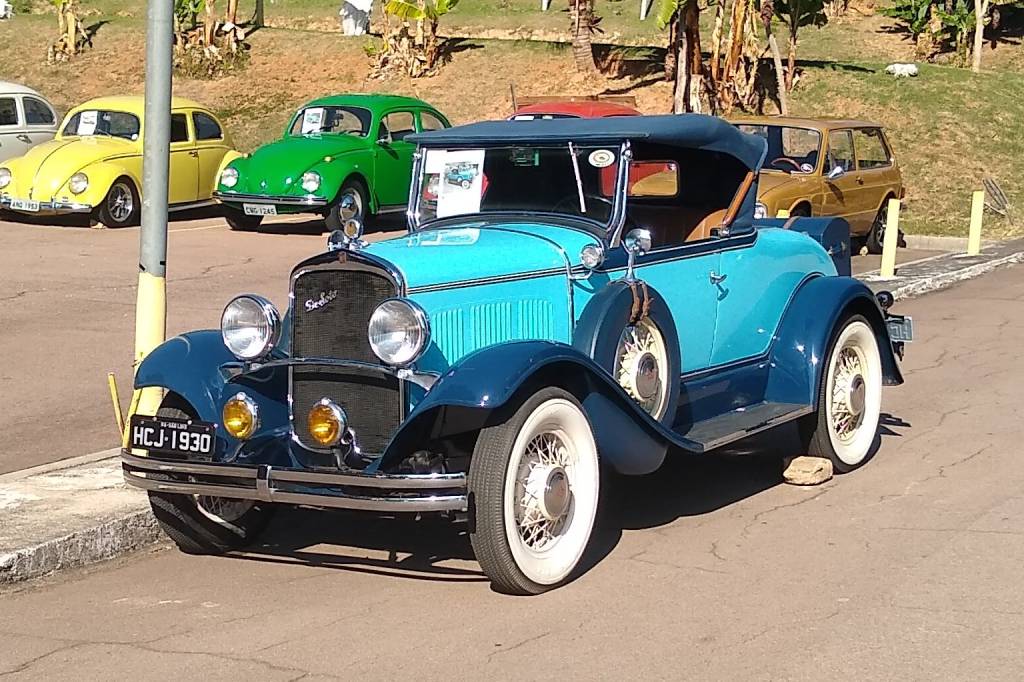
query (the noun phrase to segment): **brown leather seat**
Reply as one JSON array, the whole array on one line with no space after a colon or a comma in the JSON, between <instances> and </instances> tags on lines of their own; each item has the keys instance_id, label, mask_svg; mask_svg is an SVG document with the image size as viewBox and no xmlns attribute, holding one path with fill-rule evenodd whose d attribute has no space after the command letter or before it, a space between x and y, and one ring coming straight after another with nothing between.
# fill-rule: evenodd
<instances>
[{"instance_id":1,"label":"brown leather seat","mask_svg":"<svg viewBox=\"0 0 1024 682\"><path fill-rule=\"evenodd\" d=\"M712 229L721 226L727 215L727 209L719 209L697 206L645 206L630 206L629 215L635 224L651 231L653 248L669 245L699 241L710 238Z\"/></svg>"},{"instance_id":2,"label":"brown leather seat","mask_svg":"<svg viewBox=\"0 0 1024 682\"><path fill-rule=\"evenodd\" d=\"M712 229L722 227L728 212L727 208L726 209L713 210L700 220L684 241L689 242L699 241L710 238Z\"/></svg>"}]
</instances>

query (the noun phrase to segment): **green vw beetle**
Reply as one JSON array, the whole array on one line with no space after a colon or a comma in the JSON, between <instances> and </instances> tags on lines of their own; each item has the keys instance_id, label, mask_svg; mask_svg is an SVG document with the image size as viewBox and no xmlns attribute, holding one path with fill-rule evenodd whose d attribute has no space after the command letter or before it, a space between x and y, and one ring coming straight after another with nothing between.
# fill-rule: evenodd
<instances>
[{"instance_id":1,"label":"green vw beetle","mask_svg":"<svg viewBox=\"0 0 1024 682\"><path fill-rule=\"evenodd\" d=\"M364 222L371 215L404 210L408 200L414 145L405 138L417 133L450 127L446 117L420 99L386 94L347 94L316 99L305 105L291 118L283 137L231 162L221 172L214 196L226 206L226 217L231 229L254 230L267 215L316 213L324 216L328 230L340 229L347 220L354 218Z\"/></svg>"}]
</instances>

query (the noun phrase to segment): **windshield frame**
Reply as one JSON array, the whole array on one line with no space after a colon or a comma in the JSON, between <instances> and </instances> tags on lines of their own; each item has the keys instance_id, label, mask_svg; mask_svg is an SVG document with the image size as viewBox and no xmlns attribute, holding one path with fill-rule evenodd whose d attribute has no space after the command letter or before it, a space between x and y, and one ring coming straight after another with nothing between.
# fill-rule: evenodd
<instances>
[{"instance_id":1,"label":"windshield frame","mask_svg":"<svg viewBox=\"0 0 1024 682\"><path fill-rule=\"evenodd\" d=\"M766 172L775 173L798 177L806 177L820 174L822 167L827 137L829 130L807 125L800 125L747 121L740 120L734 124L738 130L746 134L757 135L757 133L753 133L743 130L743 126L755 126L796 129L816 133L819 139L817 150L818 156L814 169L809 172L802 172L796 173L769 166L768 151L771 151L766 145L766 156L759 172ZM768 144L767 138L765 138L766 144Z\"/></svg>"},{"instance_id":2,"label":"windshield frame","mask_svg":"<svg viewBox=\"0 0 1024 682\"><path fill-rule=\"evenodd\" d=\"M299 108L290 120L285 131L285 138L313 138L325 136L348 137L354 137L358 139L368 139L373 131L376 117L374 111L367 107L359 105L337 104L327 104L309 103ZM365 113L367 123L366 132L357 134L353 132L330 132L302 133L300 128L300 132L293 132L296 124L300 122L306 110L314 108L334 109L344 109L362 121L362 117L353 110L358 110Z\"/></svg>"},{"instance_id":3,"label":"windshield frame","mask_svg":"<svg viewBox=\"0 0 1024 682\"><path fill-rule=\"evenodd\" d=\"M618 164L611 199L612 205L607 223L585 216L538 210L513 210L482 213L469 213L421 220L422 186L426 152L432 149L482 149L508 147L508 142L489 144L441 146L418 146L414 155L407 212L407 232L411 234L428 229L436 225L464 222L483 227L503 218L520 219L533 216L570 222L585 226L587 230L615 245L619 238L626 215L625 189L633 154L628 140L608 142L619 146ZM581 143L569 139L535 146L563 148ZM588 146L594 143L587 141Z\"/></svg>"},{"instance_id":4,"label":"windshield frame","mask_svg":"<svg viewBox=\"0 0 1024 682\"><path fill-rule=\"evenodd\" d=\"M136 143L143 139L143 124L142 117L135 112L113 108L91 108L85 107L72 112L62 121L59 132L59 139L76 138L80 139L93 138L106 138L120 140L131 143ZM106 132L100 132L98 124L92 133L84 135L79 133L77 126L73 132L68 132L68 128L77 117L80 123L80 117L86 112L96 112L98 121L103 114L116 114L126 116L134 119L137 129L133 137L127 137Z\"/></svg>"}]
</instances>

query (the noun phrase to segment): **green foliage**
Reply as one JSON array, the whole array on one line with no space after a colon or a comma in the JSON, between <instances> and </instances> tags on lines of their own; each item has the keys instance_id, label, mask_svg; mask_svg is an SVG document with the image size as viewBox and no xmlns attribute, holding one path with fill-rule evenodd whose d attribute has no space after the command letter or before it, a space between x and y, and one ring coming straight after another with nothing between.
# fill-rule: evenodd
<instances>
[{"instance_id":1,"label":"green foliage","mask_svg":"<svg viewBox=\"0 0 1024 682\"><path fill-rule=\"evenodd\" d=\"M825 0L775 0L774 6L775 15L788 26L793 34L797 33L796 29L808 26L820 27L825 25L828 20L825 10Z\"/></svg>"},{"instance_id":2,"label":"green foliage","mask_svg":"<svg viewBox=\"0 0 1024 682\"><path fill-rule=\"evenodd\" d=\"M654 12L655 19L658 26L661 30L666 29L673 21L677 15L684 7L687 0L659 0Z\"/></svg>"},{"instance_id":3,"label":"green foliage","mask_svg":"<svg viewBox=\"0 0 1024 682\"><path fill-rule=\"evenodd\" d=\"M413 0L388 0L384 6L384 12L404 21L421 21L425 20L436 21L441 17L454 9L460 0L424 0L421 4Z\"/></svg>"},{"instance_id":4,"label":"green foliage","mask_svg":"<svg viewBox=\"0 0 1024 682\"><path fill-rule=\"evenodd\" d=\"M15 14L23 15L32 13L33 9L33 0L12 0L11 5Z\"/></svg>"},{"instance_id":5,"label":"green foliage","mask_svg":"<svg viewBox=\"0 0 1024 682\"><path fill-rule=\"evenodd\" d=\"M915 38L926 31L929 23L930 10L933 0L898 0L890 7L883 8L879 11L885 16L895 19L904 24L909 33Z\"/></svg>"},{"instance_id":6,"label":"green foliage","mask_svg":"<svg viewBox=\"0 0 1024 682\"><path fill-rule=\"evenodd\" d=\"M205 0L174 0L174 14L176 22L181 28L192 28L195 26L197 17L205 8Z\"/></svg>"}]
</instances>

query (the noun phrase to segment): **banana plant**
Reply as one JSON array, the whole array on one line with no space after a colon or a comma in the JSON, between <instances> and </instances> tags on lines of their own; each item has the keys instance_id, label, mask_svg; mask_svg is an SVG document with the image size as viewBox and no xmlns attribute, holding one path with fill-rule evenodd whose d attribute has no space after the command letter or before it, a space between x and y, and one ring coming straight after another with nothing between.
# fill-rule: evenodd
<instances>
[{"instance_id":1,"label":"banana plant","mask_svg":"<svg viewBox=\"0 0 1024 682\"><path fill-rule=\"evenodd\" d=\"M433 74L439 65L441 55L437 32L440 19L456 7L459 0L388 0L384 5L384 47L378 58L377 71L382 72L392 69L404 70L411 78ZM396 20L397 26L393 25L392 19Z\"/></svg>"}]
</instances>

